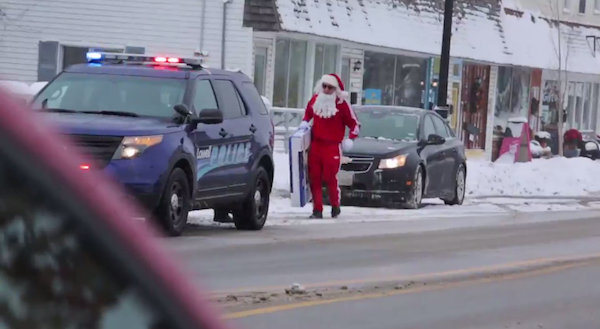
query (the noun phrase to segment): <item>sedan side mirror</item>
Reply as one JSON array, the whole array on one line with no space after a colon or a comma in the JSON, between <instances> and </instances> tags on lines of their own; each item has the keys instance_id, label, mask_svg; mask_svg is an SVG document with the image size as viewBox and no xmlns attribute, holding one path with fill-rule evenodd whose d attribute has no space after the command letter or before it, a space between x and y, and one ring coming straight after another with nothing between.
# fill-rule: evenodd
<instances>
[{"instance_id":1,"label":"sedan side mirror","mask_svg":"<svg viewBox=\"0 0 600 329\"><path fill-rule=\"evenodd\" d=\"M204 109L202 110L201 110L199 115L196 121L199 123L208 124L218 124L223 122L223 116L222 112L218 109Z\"/></svg>"},{"instance_id":2,"label":"sedan side mirror","mask_svg":"<svg viewBox=\"0 0 600 329\"><path fill-rule=\"evenodd\" d=\"M445 143L445 138L436 134L430 134L428 137L427 141L427 145L441 145Z\"/></svg>"}]
</instances>

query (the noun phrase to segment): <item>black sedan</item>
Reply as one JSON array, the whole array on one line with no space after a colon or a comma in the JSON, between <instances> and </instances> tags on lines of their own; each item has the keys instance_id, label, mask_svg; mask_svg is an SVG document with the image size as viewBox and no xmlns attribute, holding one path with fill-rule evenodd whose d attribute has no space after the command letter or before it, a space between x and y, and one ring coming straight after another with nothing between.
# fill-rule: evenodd
<instances>
[{"instance_id":1,"label":"black sedan","mask_svg":"<svg viewBox=\"0 0 600 329\"><path fill-rule=\"evenodd\" d=\"M464 146L443 118L434 112L415 108L383 106L356 106L354 109L361 124L361 137L356 140L352 149L344 153L341 170L338 177L342 194L342 204L364 206L380 205L392 207L419 208L423 198L441 198L447 205L459 205L463 203L465 192L467 167Z\"/></svg>"}]
</instances>

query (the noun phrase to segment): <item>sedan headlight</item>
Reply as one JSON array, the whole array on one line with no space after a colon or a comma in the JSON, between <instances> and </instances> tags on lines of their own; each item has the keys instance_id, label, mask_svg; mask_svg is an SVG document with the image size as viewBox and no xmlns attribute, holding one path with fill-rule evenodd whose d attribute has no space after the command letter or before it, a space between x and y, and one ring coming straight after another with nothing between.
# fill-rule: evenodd
<instances>
[{"instance_id":1,"label":"sedan headlight","mask_svg":"<svg viewBox=\"0 0 600 329\"><path fill-rule=\"evenodd\" d=\"M155 135L153 136L128 136L124 138L120 146L115 155L115 159L132 159L140 155L148 148L155 145L161 143L163 139L163 135Z\"/></svg>"},{"instance_id":2,"label":"sedan headlight","mask_svg":"<svg viewBox=\"0 0 600 329\"><path fill-rule=\"evenodd\" d=\"M402 167L406 164L407 156L407 154L403 154L405 155L400 155L392 158L386 159L382 159L379 164L379 169L392 169Z\"/></svg>"}]
</instances>

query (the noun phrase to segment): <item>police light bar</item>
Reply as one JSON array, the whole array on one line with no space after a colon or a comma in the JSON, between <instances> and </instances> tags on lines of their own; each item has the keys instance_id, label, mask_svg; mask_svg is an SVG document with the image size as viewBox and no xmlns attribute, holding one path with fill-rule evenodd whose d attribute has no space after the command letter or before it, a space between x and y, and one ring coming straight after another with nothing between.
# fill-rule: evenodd
<instances>
[{"instance_id":1,"label":"police light bar","mask_svg":"<svg viewBox=\"0 0 600 329\"><path fill-rule=\"evenodd\" d=\"M180 65L182 64L194 67L202 67L202 58L184 58L169 56L151 56L135 54L98 52L89 52L85 55L89 63L130 63L149 64L166 65L173 64Z\"/></svg>"}]
</instances>

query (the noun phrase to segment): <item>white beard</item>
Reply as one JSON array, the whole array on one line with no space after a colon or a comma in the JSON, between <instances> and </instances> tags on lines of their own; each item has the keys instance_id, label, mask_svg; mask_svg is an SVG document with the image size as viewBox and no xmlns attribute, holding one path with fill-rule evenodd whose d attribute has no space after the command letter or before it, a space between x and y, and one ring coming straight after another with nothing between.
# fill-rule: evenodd
<instances>
[{"instance_id":1,"label":"white beard","mask_svg":"<svg viewBox=\"0 0 600 329\"><path fill-rule=\"evenodd\" d=\"M332 94L330 95L320 92L317 97L314 104L313 103L313 108L314 114L322 118L330 118L336 115L338 111L336 104L336 94Z\"/></svg>"}]
</instances>

